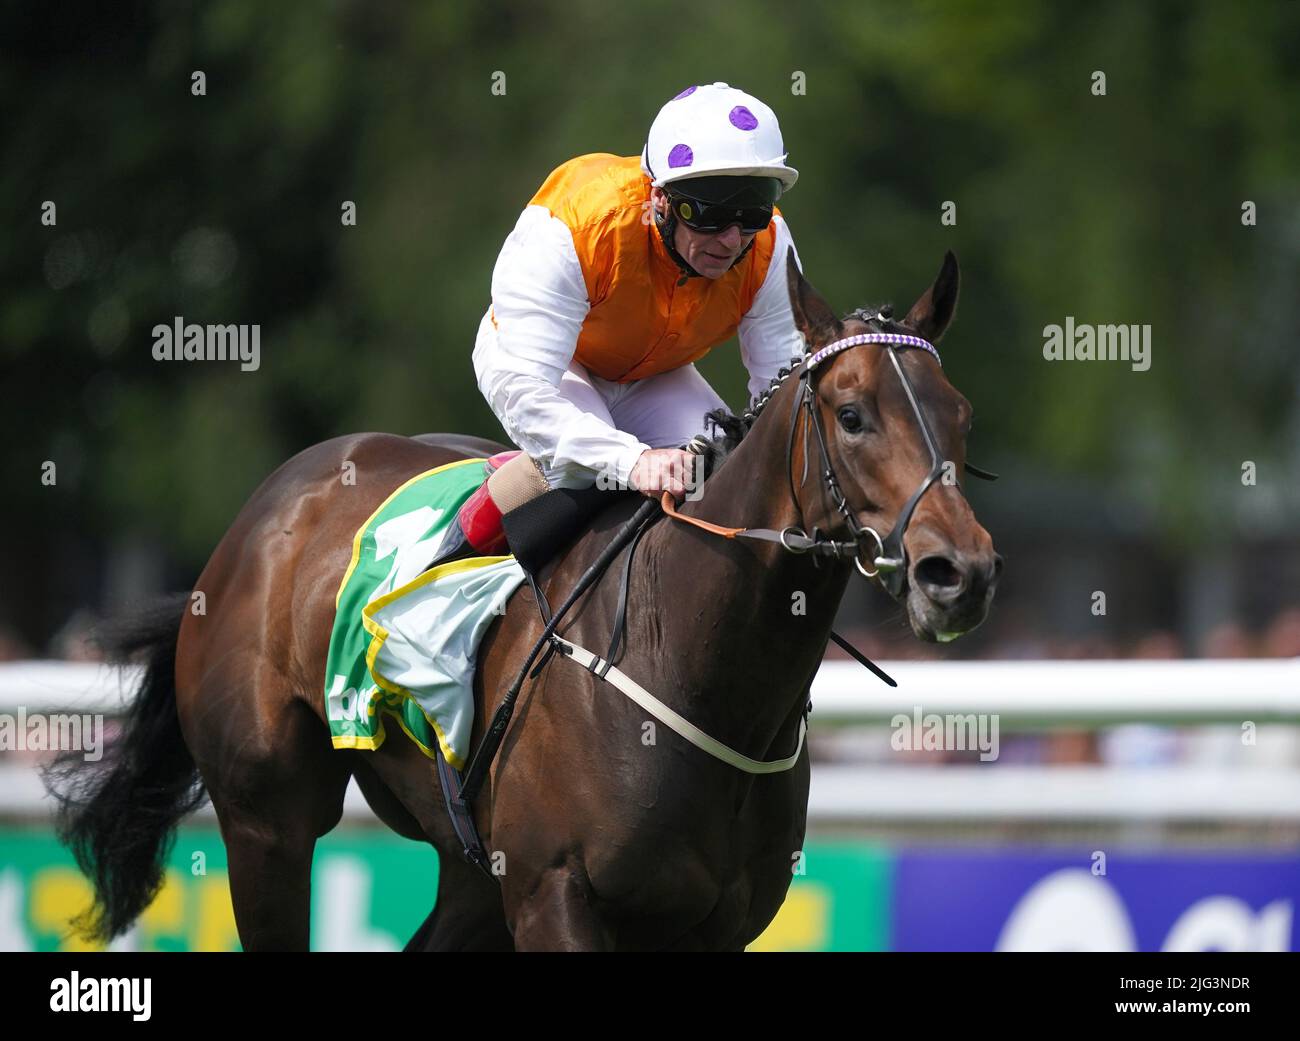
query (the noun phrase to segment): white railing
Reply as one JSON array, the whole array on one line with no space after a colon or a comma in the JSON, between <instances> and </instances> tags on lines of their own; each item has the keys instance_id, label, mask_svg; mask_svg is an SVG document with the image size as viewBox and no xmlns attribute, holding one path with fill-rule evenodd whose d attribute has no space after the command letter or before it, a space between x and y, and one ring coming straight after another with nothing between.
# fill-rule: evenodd
<instances>
[{"instance_id":1,"label":"white railing","mask_svg":"<svg viewBox=\"0 0 1300 1041\"><path fill-rule=\"evenodd\" d=\"M1243 660L891 662L881 665L900 685L890 689L855 662L824 662L812 685L813 721L887 721L899 712L910 716L918 706L926 713L997 713L1003 728L1036 724L1091 727L1127 722L1180 723L1300 722L1300 659L1247 659Z\"/></svg>"},{"instance_id":2,"label":"white railing","mask_svg":"<svg viewBox=\"0 0 1300 1041\"><path fill-rule=\"evenodd\" d=\"M1278 660L1180 661L882 662L900 687L889 688L853 662L825 662L812 687L814 732L848 724L886 726L895 715L996 713L1002 733L1035 726L1093 728L1123 723L1190 724L1300 724L1300 659ZM1256 766L1171 766L1123 768L1103 766L953 765L817 763L813 773L809 812L813 823L954 820L1202 819L1244 821L1300 821L1300 771L1273 762ZM120 713L140 673L92 664L21 662L0 664L0 713L73 712ZM0 815L41 816L49 808L35 771L12 760L0 766ZM370 815L354 785L347 796L346 815L356 820Z\"/></svg>"},{"instance_id":3,"label":"white railing","mask_svg":"<svg viewBox=\"0 0 1300 1041\"><path fill-rule=\"evenodd\" d=\"M121 711L140 680L143 671L139 667L117 668L99 664L50 661L0 662L0 712L11 712L22 706L30 713L74 712L114 714Z\"/></svg>"},{"instance_id":4,"label":"white railing","mask_svg":"<svg viewBox=\"0 0 1300 1041\"><path fill-rule=\"evenodd\" d=\"M813 723L887 721L897 713L912 714L918 706L926 713L997 713L1004 728L1031 724L1092 727L1126 722L1181 723L1300 722L1300 659L1246 659L1242 660L1093 661L886 662L880 664L900 685L891 689L854 662L826 661L812 683ZM0 664L0 713L25 706L28 712L69 711L119 713L139 677L138 669L118 669L96 664L26 661Z\"/></svg>"}]
</instances>

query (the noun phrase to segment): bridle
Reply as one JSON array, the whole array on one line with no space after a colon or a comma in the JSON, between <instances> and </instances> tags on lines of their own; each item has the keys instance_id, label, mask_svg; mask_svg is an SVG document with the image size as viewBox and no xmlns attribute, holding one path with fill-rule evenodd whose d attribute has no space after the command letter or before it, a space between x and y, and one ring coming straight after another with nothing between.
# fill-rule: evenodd
<instances>
[{"instance_id":1,"label":"bridle","mask_svg":"<svg viewBox=\"0 0 1300 1041\"><path fill-rule=\"evenodd\" d=\"M898 346L916 347L927 351L942 365L937 349L923 338L899 333L870 332L839 339L807 356L800 373L802 386L797 393L789 440L787 465L793 493L793 435L799 409L803 408L805 421L804 471L800 486L806 481L809 450L807 431L810 426L815 433L821 461L823 483L837 511L841 514L852 536L851 549L855 566L866 579L880 576L882 584L895 599L901 595L905 576L906 555L902 542L913 513L921 498L943 471L936 441L898 357ZM834 471L821 420L817 412L812 375L820 364L847 349L866 344L883 344L901 381L910 406L920 426L931 460L929 472L901 509L893 528L883 539L874 527L861 525L849 505ZM863 550L871 553L874 570L868 570L863 563ZM841 555L837 545L834 554ZM874 551L868 540L874 541Z\"/></svg>"},{"instance_id":2,"label":"bridle","mask_svg":"<svg viewBox=\"0 0 1300 1041\"><path fill-rule=\"evenodd\" d=\"M912 347L927 351L942 365L937 349L929 341L914 335L884 331L872 331L840 339L791 361L793 366L778 373L779 382L797 371L802 386L795 392L788 435L786 468L793 503L801 510L793 472L793 457L795 436L802 410L805 430L802 474L798 487L807 482L809 453L809 428L815 433L820 454L822 485L848 528L851 540L834 540L814 526L811 535L794 525L778 531L760 528L726 528L677 513L671 493L663 493L662 506L670 516L729 538L743 537L778 542L791 553L812 553L815 557L852 558L860 574L869 579L878 577L886 591L896 600L901 597L907 574L907 558L903 540L918 502L945 470L937 442L899 358L899 347ZM834 470L816 402L812 375L822 363L848 349L867 344L883 345L899 378L930 455L931 469L903 506L890 532L882 537L876 529L859 523L848 503ZM887 321L889 314L886 309L872 316L861 310L850 315L870 325ZM966 463L966 472L985 480L997 480L997 475ZM754 408L759 409L776 389L776 383ZM866 568L862 557L869 552L873 569Z\"/></svg>"}]
</instances>

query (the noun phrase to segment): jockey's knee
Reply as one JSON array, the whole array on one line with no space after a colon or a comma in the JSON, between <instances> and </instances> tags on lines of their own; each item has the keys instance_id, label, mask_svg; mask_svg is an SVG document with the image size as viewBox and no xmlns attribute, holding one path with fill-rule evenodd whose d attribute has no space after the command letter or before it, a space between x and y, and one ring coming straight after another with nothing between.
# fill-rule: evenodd
<instances>
[{"instance_id":1,"label":"jockey's knee","mask_svg":"<svg viewBox=\"0 0 1300 1041\"><path fill-rule=\"evenodd\" d=\"M574 464L549 464L544 461L539 461L538 466L549 488L554 489L570 489L577 490L591 487L596 484L600 475L591 469Z\"/></svg>"}]
</instances>

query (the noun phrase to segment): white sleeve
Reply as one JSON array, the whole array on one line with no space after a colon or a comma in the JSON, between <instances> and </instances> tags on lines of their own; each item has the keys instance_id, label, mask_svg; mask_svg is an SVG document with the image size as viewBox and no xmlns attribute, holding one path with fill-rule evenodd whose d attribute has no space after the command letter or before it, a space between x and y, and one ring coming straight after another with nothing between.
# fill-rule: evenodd
<instances>
[{"instance_id":1,"label":"white sleeve","mask_svg":"<svg viewBox=\"0 0 1300 1041\"><path fill-rule=\"evenodd\" d=\"M803 341L795 326L788 293L786 255L794 241L782 216L773 216L776 232L773 255L764 280L749 311L739 323L738 334L742 360L749 374L750 403L767 388L779 369L789 365L791 359L803 353ZM803 267L796 250L795 259L800 271Z\"/></svg>"},{"instance_id":2,"label":"white sleeve","mask_svg":"<svg viewBox=\"0 0 1300 1041\"><path fill-rule=\"evenodd\" d=\"M563 397L557 389L574 356L582 324L589 308L585 282L569 228L542 206L527 206L503 247L493 272L491 317L484 318L473 356L478 386L514 443L549 468L577 467L598 473L609 473L625 484L638 456L649 447Z\"/></svg>"}]
</instances>

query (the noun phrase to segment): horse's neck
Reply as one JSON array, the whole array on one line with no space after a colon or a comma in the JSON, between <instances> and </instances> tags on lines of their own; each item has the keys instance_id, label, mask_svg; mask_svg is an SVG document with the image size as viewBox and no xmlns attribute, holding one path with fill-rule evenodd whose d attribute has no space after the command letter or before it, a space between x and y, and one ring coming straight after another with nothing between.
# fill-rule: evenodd
<instances>
[{"instance_id":1,"label":"horse's neck","mask_svg":"<svg viewBox=\"0 0 1300 1041\"><path fill-rule=\"evenodd\" d=\"M652 552L660 596L656 597L664 652L672 657L671 673L681 678L681 694L692 702L688 716L700 726L712 721L716 736L751 755L762 755L779 736L784 741L802 709L802 694L820 662L850 571L834 560L815 568L809 555L792 554L775 543L744 539L728 540L670 518L660 522ZM730 526L780 529L802 523L787 478L787 439L792 387L771 402L758 422L704 486L701 498L683 505L682 513Z\"/></svg>"}]
</instances>

